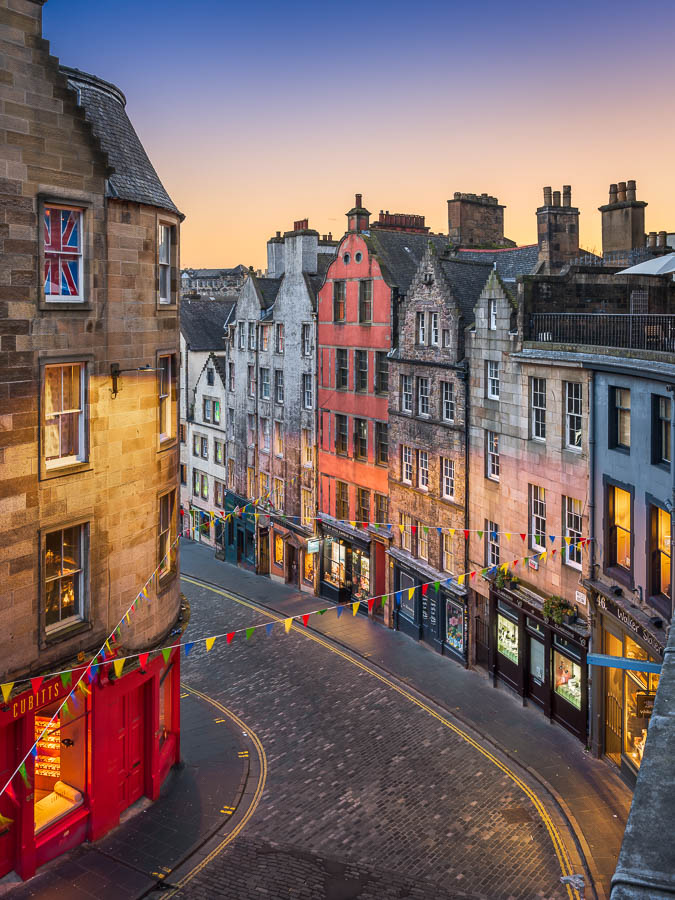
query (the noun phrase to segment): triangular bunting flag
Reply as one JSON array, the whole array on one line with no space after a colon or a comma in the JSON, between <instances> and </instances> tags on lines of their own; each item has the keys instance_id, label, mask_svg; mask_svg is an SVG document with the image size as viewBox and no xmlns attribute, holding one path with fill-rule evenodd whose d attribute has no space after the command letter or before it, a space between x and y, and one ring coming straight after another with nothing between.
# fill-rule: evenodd
<instances>
[{"instance_id":1,"label":"triangular bunting flag","mask_svg":"<svg viewBox=\"0 0 675 900\"><path fill-rule=\"evenodd\" d=\"M455 528L451 528L449 529L448 530L450 535L453 536L454 536L456 530Z\"/></svg>"},{"instance_id":2,"label":"triangular bunting flag","mask_svg":"<svg viewBox=\"0 0 675 900\"><path fill-rule=\"evenodd\" d=\"M26 787L30 787L30 783L27 774L25 762L22 762L19 768L19 773Z\"/></svg>"},{"instance_id":3,"label":"triangular bunting flag","mask_svg":"<svg viewBox=\"0 0 675 900\"><path fill-rule=\"evenodd\" d=\"M556 549L555 548L551 551L551 555L553 559L554 558L556 553Z\"/></svg>"},{"instance_id":4,"label":"triangular bunting flag","mask_svg":"<svg viewBox=\"0 0 675 900\"><path fill-rule=\"evenodd\" d=\"M371 613L374 605L377 598L372 597L368 599L368 612Z\"/></svg>"},{"instance_id":5,"label":"triangular bunting flag","mask_svg":"<svg viewBox=\"0 0 675 900\"><path fill-rule=\"evenodd\" d=\"M484 577L487 573L488 569L486 568L482 568L480 575Z\"/></svg>"},{"instance_id":6,"label":"triangular bunting flag","mask_svg":"<svg viewBox=\"0 0 675 900\"><path fill-rule=\"evenodd\" d=\"M14 681L10 683L4 683L0 685L2 692L3 700L6 704L11 694L14 685Z\"/></svg>"},{"instance_id":7,"label":"triangular bunting flag","mask_svg":"<svg viewBox=\"0 0 675 900\"><path fill-rule=\"evenodd\" d=\"M404 526L405 525L401 524L399 526L400 533L403 534L404 532Z\"/></svg>"},{"instance_id":8,"label":"triangular bunting flag","mask_svg":"<svg viewBox=\"0 0 675 900\"><path fill-rule=\"evenodd\" d=\"M78 687L81 692L86 696L90 696L91 692L89 688L83 683L85 682L81 680L78 684Z\"/></svg>"},{"instance_id":9,"label":"triangular bunting flag","mask_svg":"<svg viewBox=\"0 0 675 900\"><path fill-rule=\"evenodd\" d=\"M415 535L417 531L417 526L415 525L411 525L411 531L413 535Z\"/></svg>"},{"instance_id":10,"label":"triangular bunting flag","mask_svg":"<svg viewBox=\"0 0 675 900\"><path fill-rule=\"evenodd\" d=\"M387 602L388 596L389 595L382 595L381 600L381 606L384 607L386 602Z\"/></svg>"},{"instance_id":11,"label":"triangular bunting flag","mask_svg":"<svg viewBox=\"0 0 675 900\"><path fill-rule=\"evenodd\" d=\"M268 637L271 633L274 625L274 623L269 623L265 625L266 629L266 633Z\"/></svg>"},{"instance_id":12,"label":"triangular bunting flag","mask_svg":"<svg viewBox=\"0 0 675 900\"><path fill-rule=\"evenodd\" d=\"M434 588L436 592L439 592L440 588L440 581L436 581L434 584Z\"/></svg>"},{"instance_id":13,"label":"triangular bunting flag","mask_svg":"<svg viewBox=\"0 0 675 900\"><path fill-rule=\"evenodd\" d=\"M441 535L442 533L442 527L438 526L437 527L436 529L438 534Z\"/></svg>"},{"instance_id":14,"label":"triangular bunting flag","mask_svg":"<svg viewBox=\"0 0 675 900\"><path fill-rule=\"evenodd\" d=\"M31 749L30 752L34 759L37 758L38 753L37 744L34 744Z\"/></svg>"},{"instance_id":15,"label":"triangular bunting flag","mask_svg":"<svg viewBox=\"0 0 675 900\"><path fill-rule=\"evenodd\" d=\"M473 579L474 579L476 575L476 571L472 571L470 574L470 578Z\"/></svg>"},{"instance_id":16,"label":"triangular bunting flag","mask_svg":"<svg viewBox=\"0 0 675 900\"><path fill-rule=\"evenodd\" d=\"M355 617L357 613L360 605L360 601L356 601L352 603L352 612Z\"/></svg>"},{"instance_id":17,"label":"triangular bunting flag","mask_svg":"<svg viewBox=\"0 0 675 900\"><path fill-rule=\"evenodd\" d=\"M395 602L397 607L400 607L402 599L402 593L400 590L395 593Z\"/></svg>"},{"instance_id":18,"label":"triangular bunting flag","mask_svg":"<svg viewBox=\"0 0 675 900\"><path fill-rule=\"evenodd\" d=\"M425 596L426 596L428 588L428 584L423 584L422 587L422 595Z\"/></svg>"},{"instance_id":19,"label":"triangular bunting flag","mask_svg":"<svg viewBox=\"0 0 675 900\"><path fill-rule=\"evenodd\" d=\"M465 578L465 574L461 574L457 579L457 581L459 585L463 585L464 583Z\"/></svg>"},{"instance_id":20,"label":"triangular bunting flag","mask_svg":"<svg viewBox=\"0 0 675 900\"><path fill-rule=\"evenodd\" d=\"M89 683L92 683L98 672L99 665L94 665L92 666L91 666L89 670L88 677Z\"/></svg>"},{"instance_id":21,"label":"triangular bunting flag","mask_svg":"<svg viewBox=\"0 0 675 900\"><path fill-rule=\"evenodd\" d=\"M139 654L139 665L141 669L145 669L149 656L149 655L146 651L146 653Z\"/></svg>"},{"instance_id":22,"label":"triangular bunting flag","mask_svg":"<svg viewBox=\"0 0 675 900\"><path fill-rule=\"evenodd\" d=\"M571 541L571 537L567 536L566 535L564 539L567 545L568 547Z\"/></svg>"},{"instance_id":23,"label":"triangular bunting flag","mask_svg":"<svg viewBox=\"0 0 675 900\"><path fill-rule=\"evenodd\" d=\"M467 529L463 530L465 540L468 540L469 536L469 530L465 530Z\"/></svg>"},{"instance_id":24,"label":"triangular bunting flag","mask_svg":"<svg viewBox=\"0 0 675 900\"><path fill-rule=\"evenodd\" d=\"M255 630L255 627L248 627L246 630L245 635L245 639L248 640L253 634Z\"/></svg>"},{"instance_id":25,"label":"triangular bunting flag","mask_svg":"<svg viewBox=\"0 0 675 900\"><path fill-rule=\"evenodd\" d=\"M303 614L302 617L302 621L304 626L307 628L310 615L311 614Z\"/></svg>"},{"instance_id":26,"label":"triangular bunting flag","mask_svg":"<svg viewBox=\"0 0 675 900\"><path fill-rule=\"evenodd\" d=\"M506 538L510 541L512 536L510 532L505 532Z\"/></svg>"},{"instance_id":27,"label":"triangular bunting flag","mask_svg":"<svg viewBox=\"0 0 675 900\"><path fill-rule=\"evenodd\" d=\"M19 802L16 794L10 782L6 787L5 791L15 805L19 806Z\"/></svg>"},{"instance_id":28,"label":"triangular bunting flag","mask_svg":"<svg viewBox=\"0 0 675 900\"><path fill-rule=\"evenodd\" d=\"M212 648L216 639L214 635L213 637L212 637L205 639L205 643L206 651L209 652Z\"/></svg>"},{"instance_id":29,"label":"triangular bunting flag","mask_svg":"<svg viewBox=\"0 0 675 900\"><path fill-rule=\"evenodd\" d=\"M62 709L65 715L71 715L71 711L66 700L63 704Z\"/></svg>"},{"instance_id":30,"label":"triangular bunting flag","mask_svg":"<svg viewBox=\"0 0 675 900\"><path fill-rule=\"evenodd\" d=\"M499 567L503 573L506 573L508 569L508 567L507 563L503 563Z\"/></svg>"},{"instance_id":31,"label":"triangular bunting flag","mask_svg":"<svg viewBox=\"0 0 675 900\"><path fill-rule=\"evenodd\" d=\"M539 555L540 562L541 560L542 562L546 560L547 552L546 550Z\"/></svg>"},{"instance_id":32,"label":"triangular bunting flag","mask_svg":"<svg viewBox=\"0 0 675 900\"><path fill-rule=\"evenodd\" d=\"M556 539L557 538L553 535L549 535L549 540L550 538L551 543L554 543Z\"/></svg>"},{"instance_id":33,"label":"triangular bunting flag","mask_svg":"<svg viewBox=\"0 0 675 900\"><path fill-rule=\"evenodd\" d=\"M336 612L338 620L339 619L342 613L343 609L343 607L339 605L336 608Z\"/></svg>"},{"instance_id":34,"label":"triangular bunting flag","mask_svg":"<svg viewBox=\"0 0 675 900\"><path fill-rule=\"evenodd\" d=\"M319 616L320 615L324 615L325 614L327 610L325 608L318 611Z\"/></svg>"},{"instance_id":35,"label":"triangular bunting flag","mask_svg":"<svg viewBox=\"0 0 675 900\"><path fill-rule=\"evenodd\" d=\"M72 671L67 671L69 672L64 672L60 674L60 678L64 689L72 684Z\"/></svg>"},{"instance_id":36,"label":"triangular bunting flag","mask_svg":"<svg viewBox=\"0 0 675 900\"><path fill-rule=\"evenodd\" d=\"M525 533L520 533L520 536L523 541L525 541L527 537L527 534Z\"/></svg>"},{"instance_id":37,"label":"triangular bunting flag","mask_svg":"<svg viewBox=\"0 0 675 900\"><path fill-rule=\"evenodd\" d=\"M172 650L172 648L163 648L162 651L163 659L165 664L167 664Z\"/></svg>"},{"instance_id":38,"label":"triangular bunting flag","mask_svg":"<svg viewBox=\"0 0 675 900\"><path fill-rule=\"evenodd\" d=\"M125 660L123 659L116 659L113 663L115 674L118 679L122 672L124 666Z\"/></svg>"},{"instance_id":39,"label":"triangular bunting flag","mask_svg":"<svg viewBox=\"0 0 675 900\"><path fill-rule=\"evenodd\" d=\"M127 611L124 618L126 619L127 624L130 624L130 618L129 611Z\"/></svg>"},{"instance_id":40,"label":"triangular bunting flag","mask_svg":"<svg viewBox=\"0 0 675 900\"><path fill-rule=\"evenodd\" d=\"M288 634L292 626L293 620L292 616L284 620L284 624L285 632Z\"/></svg>"},{"instance_id":41,"label":"triangular bunting flag","mask_svg":"<svg viewBox=\"0 0 675 900\"><path fill-rule=\"evenodd\" d=\"M412 587L408 589L408 596L410 602L413 599L415 591L415 587Z\"/></svg>"},{"instance_id":42,"label":"triangular bunting flag","mask_svg":"<svg viewBox=\"0 0 675 900\"><path fill-rule=\"evenodd\" d=\"M187 658L194 645L194 642L187 642L184 646L185 657Z\"/></svg>"},{"instance_id":43,"label":"triangular bunting flag","mask_svg":"<svg viewBox=\"0 0 675 900\"><path fill-rule=\"evenodd\" d=\"M479 539L482 539L483 535L484 532L482 530L478 530L477 533Z\"/></svg>"},{"instance_id":44,"label":"triangular bunting flag","mask_svg":"<svg viewBox=\"0 0 675 900\"><path fill-rule=\"evenodd\" d=\"M108 640L106 640L105 643L105 645L109 653L113 652L111 650L110 644Z\"/></svg>"},{"instance_id":45,"label":"triangular bunting flag","mask_svg":"<svg viewBox=\"0 0 675 900\"><path fill-rule=\"evenodd\" d=\"M355 528L356 526L356 521L350 521L349 523L352 528Z\"/></svg>"},{"instance_id":46,"label":"triangular bunting flag","mask_svg":"<svg viewBox=\"0 0 675 900\"><path fill-rule=\"evenodd\" d=\"M35 695L39 690L41 685L44 679L43 676L39 676L30 679L33 692Z\"/></svg>"},{"instance_id":47,"label":"triangular bunting flag","mask_svg":"<svg viewBox=\"0 0 675 900\"><path fill-rule=\"evenodd\" d=\"M234 632L227 633L226 638L227 644L230 644L233 640L235 636L235 632L233 631Z\"/></svg>"}]
</instances>

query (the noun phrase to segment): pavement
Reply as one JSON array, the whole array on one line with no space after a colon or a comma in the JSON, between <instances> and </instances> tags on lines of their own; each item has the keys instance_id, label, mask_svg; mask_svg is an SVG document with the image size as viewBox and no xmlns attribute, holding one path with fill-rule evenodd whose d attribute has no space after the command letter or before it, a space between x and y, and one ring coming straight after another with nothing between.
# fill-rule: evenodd
<instances>
[{"instance_id":1,"label":"pavement","mask_svg":"<svg viewBox=\"0 0 675 900\"><path fill-rule=\"evenodd\" d=\"M590 869L598 897L609 896L609 885L616 863L633 794L606 761L593 758L576 738L555 723L550 722L535 707L522 707L522 701L504 687L495 688L483 672L468 670L404 635L360 615L354 617L346 613L338 620L334 613L310 618L310 629L325 636L422 695L473 731L526 773L540 789L544 789L568 824ZM281 615L297 615L320 607L321 600L215 559L211 548L183 540L181 550L181 572L250 599ZM374 759L367 762L375 778L388 778ZM199 621L208 629L209 617L200 612ZM440 780L433 797L445 787ZM252 623L256 616L250 614L244 624ZM244 619L233 611L235 623ZM240 838L237 852L245 852ZM217 618L222 627L222 607ZM454 774L462 772L461 764ZM246 715L245 704L240 713ZM522 798L516 801L522 807Z\"/></svg>"}]
</instances>

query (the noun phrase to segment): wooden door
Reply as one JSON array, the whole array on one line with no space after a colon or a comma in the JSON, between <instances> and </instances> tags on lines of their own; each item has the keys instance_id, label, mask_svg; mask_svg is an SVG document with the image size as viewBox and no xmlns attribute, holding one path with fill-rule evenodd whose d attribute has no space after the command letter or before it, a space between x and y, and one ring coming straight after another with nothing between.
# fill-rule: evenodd
<instances>
[{"instance_id":1,"label":"wooden door","mask_svg":"<svg viewBox=\"0 0 675 900\"><path fill-rule=\"evenodd\" d=\"M119 782L119 808L120 814L138 800L144 793L145 770L144 747L144 686L125 694L116 705L118 737Z\"/></svg>"},{"instance_id":2,"label":"wooden door","mask_svg":"<svg viewBox=\"0 0 675 900\"><path fill-rule=\"evenodd\" d=\"M19 810L10 798L6 791L0 797L0 813L4 818L14 820L10 823L0 825L0 878L13 870L15 866L16 838L20 826L19 819ZM13 723L0 731L0 776L1 784L4 785L14 769L15 750L15 727ZM12 786L15 787L16 778Z\"/></svg>"}]
</instances>

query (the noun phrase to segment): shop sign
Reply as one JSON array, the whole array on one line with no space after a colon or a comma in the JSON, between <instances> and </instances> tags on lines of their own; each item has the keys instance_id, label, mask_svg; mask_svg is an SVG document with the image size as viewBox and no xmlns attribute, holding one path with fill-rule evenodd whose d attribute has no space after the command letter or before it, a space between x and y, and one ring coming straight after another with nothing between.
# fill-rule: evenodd
<instances>
[{"instance_id":1,"label":"shop sign","mask_svg":"<svg viewBox=\"0 0 675 900\"><path fill-rule=\"evenodd\" d=\"M30 712L35 711L61 698L65 694L65 690L58 679L54 682L43 686L35 693L31 692L19 696L11 703L10 710L12 720L15 720Z\"/></svg>"},{"instance_id":2,"label":"shop sign","mask_svg":"<svg viewBox=\"0 0 675 900\"><path fill-rule=\"evenodd\" d=\"M576 590L575 593L575 598L577 605L586 606L587 603L586 592Z\"/></svg>"},{"instance_id":3,"label":"shop sign","mask_svg":"<svg viewBox=\"0 0 675 900\"><path fill-rule=\"evenodd\" d=\"M318 553L320 549L320 540L318 539L307 540L307 553L310 554Z\"/></svg>"},{"instance_id":4,"label":"shop sign","mask_svg":"<svg viewBox=\"0 0 675 900\"><path fill-rule=\"evenodd\" d=\"M662 657L664 648L655 637L621 607L612 600L600 594L596 594L596 603L598 608L612 615L644 643L650 647L658 654Z\"/></svg>"}]
</instances>

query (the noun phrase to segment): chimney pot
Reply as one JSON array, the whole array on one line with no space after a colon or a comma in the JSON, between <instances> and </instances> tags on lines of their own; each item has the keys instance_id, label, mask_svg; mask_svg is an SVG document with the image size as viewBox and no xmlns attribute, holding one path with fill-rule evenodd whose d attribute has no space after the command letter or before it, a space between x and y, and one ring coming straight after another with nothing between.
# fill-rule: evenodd
<instances>
[{"instance_id":1,"label":"chimney pot","mask_svg":"<svg viewBox=\"0 0 675 900\"><path fill-rule=\"evenodd\" d=\"M355 207L357 208L361 208L362 206L362 194L358 193L355 196Z\"/></svg>"},{"instance_id":2,"label":"chimney pot","mask_svg":"<svg viewBox=\"0 0 675 900\"><path fill-rule=\"evenodd\" d=\"M667 231L658 231L657 248L665 249L667 245Z\"/></svg>"},{"instance_id":3,"label":"chimney pot","mask_svg":"<svg viewBox=\"0 0 675 900\"><path fill-rule=\"evenodd\" d=\"M279 238L281 237L281 232L279 231L276 232L276 237Z\"/></svg>"},{"instance_id":4,"label":"chimney pot","mask_svg":"<svg viewBox=\"0 0 675 900\"><path fill-rule=\"evenodd\" d=\"M543 188L544 200L544 206L552 206L552 188L549 186Z\"/></svg>"},{"instance_id":5,"label":"chimney pot","mask_svg":"<svg viewBox=\"0 0 675 900\"><path fill-rule=\"evenodd\" d=\"M610 184L609 189L609 205L613 204L617 202L617 191L618 189L617 184Z\"/></svg>"},{"instance_id":6,"label":"chimney pot","mask_svg":"<svg viewBox=\"0 0 675 900\"><path fill-rule=\"evenodd\" d=\"M626 182L619 182L617 186L617 194L618 202L626 202Z\"/></svg>"},{"instance_id":7,"label":"chimney pot","mask_svg":"<svg viewBox=\"0 0 675 900\"><path fill-rule=\"evenodd\" d=\"M636 184L635 180L629 180L626 184L626 199L629 201L636 201Z\"/></svg>"},{"instance_id":8,"label":"chimney pot","mask_svg":"<svg viewBox=\"0 0 675 900\"><path fill-rule=\"evenodd\" d=\"M649 232L648 237L647 244L649 249L655 249L657 244L657 232Z\"/></svg>"},{"instance_id":9,"label":"chimney pot","mask_svg":"<svg viewBox=\"0 0 675 900\"><path fill-rule=\"evenodd\" d=\"M558 207L561 205L561 195L560 191L553 191L553 206Z\"/></svg>"},{"instance_id":10,"label":"chimney pot","mask_svg":"<svg viewBox=\"0 0 675 900\"><path fill-rule=\"evenodd\" d=\"M569 207L572 205L571 198L571 185L563 185L562 193L563 203L563 207Z\"/></svg>"},{"instance_id":11,"label":"chimney pot","mask_svg":"<svg viewBox=\"0 0 675 900\"><path fill-rule=\"evenodd\" d=\"M328 237L329 240L332 241L332 232L329 232Z\"/></svg>"}]
</instances>

